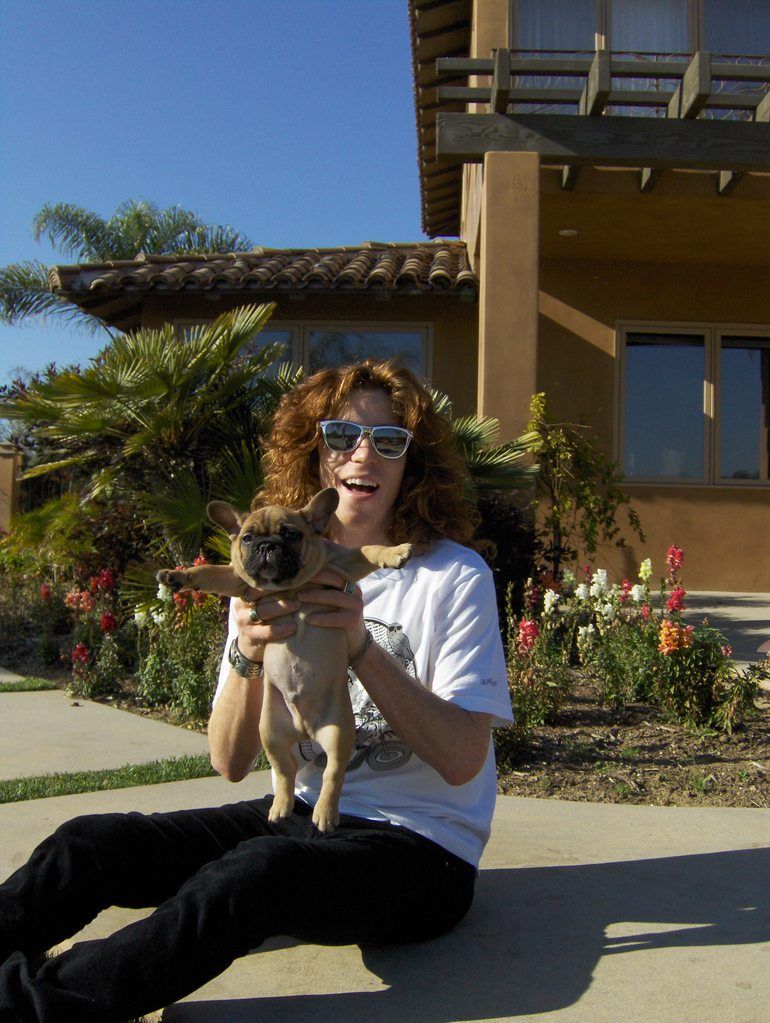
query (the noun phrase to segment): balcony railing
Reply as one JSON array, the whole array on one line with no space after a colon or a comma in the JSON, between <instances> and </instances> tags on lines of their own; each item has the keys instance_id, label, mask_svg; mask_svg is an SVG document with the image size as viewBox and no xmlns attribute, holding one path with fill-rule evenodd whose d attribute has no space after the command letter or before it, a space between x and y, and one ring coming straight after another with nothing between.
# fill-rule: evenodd
<instances>
[{"instance_id":1,"label":"balcony railing","mask_svg":"<svg viewBox=\"0 0 770 1023\"><path fill-rule=\"evenodd\" d=\"M437 101L488 104L497 113L513 111L573 113L681 117L714 117L741 120L768 120L770 81L770 58L719 55L702 52L694 54L659 53L519 51L498 50L488 59L441 58L436 62L439 74L468 75L491 79L488 85L438 87Z\"/></svg>"},{"instance_id":2,"label":"balcony railing","mask_svg":"<svg viewBox=\"0 0 770 1023\"><path fill-rule=\"evenodd\" d=\"M717 170L719 195L728 195L746 172L770 170L770 59L714 55L702 50L694 54L634 54L605 51L582 53L515 51L500 49L487 59L439 58L435 65L440 76L487 78L489 83L464 86L445 84L436 88L436 154L440 160L480 160L488 150L519 150L537 152L546 164L562 164L562 188L573 188L579 164L641 167L641 191L650 191L665 168ZM660 117L655 133L639 131L638 117ZM441 112L442 103L472 104L468 113ZM702 122L718 118L713 127Z\"/></svg>"}]
</instances>

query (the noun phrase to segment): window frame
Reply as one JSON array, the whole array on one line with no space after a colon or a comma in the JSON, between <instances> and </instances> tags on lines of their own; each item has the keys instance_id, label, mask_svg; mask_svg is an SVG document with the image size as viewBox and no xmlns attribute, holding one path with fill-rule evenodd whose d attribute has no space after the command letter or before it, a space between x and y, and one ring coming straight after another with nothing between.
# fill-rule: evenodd
<instances>
[{"instance_id":1,"label":"window frame","mask_svg":"<svg viewBox=\"0 0 770 1023\"><path fill-rule=\"evenodd\" d=\"M270 319L264 328L264 332L283 331L290 333L289 349L283 359L301 366L305 372L309 372L310 348L310 334L321 329L329 332L358 333L422 334L422 352L418 373L428 381L432 380L434 327L433 321L343 320L315 319L306 320L292 319ZM172 323L176 329L212 322L208 320L187 318L175 318Z\"/></svg>"},{"instance_id":2,"label":"window frame","mask_svg":"<svg viewBox=\"0 0 770 1023\"><path fill-rule=\"evenodd\" d=\"M687 28L689 51L693 53L704 48L705 33L704 10L703 0L687 0ZM612 0L594 0L594 26L595 46L596 50L611 49ZM509 0L508 14L510 49L518 49L518 10L519 0Z\"/></svg>"},{"instance_id":3,"label":"window frame","mask_svg":"<svg viewBox=\"0 0 770 1023\"><path fill-rule=\"evenodd\" d=\"M704 476L699 479L662 477L636 477L624 475L625 482L637 486L693 488L770 488L770 476L766 479L736 479L720 476L721 410L721 341L724 336L754 337L764 339L770 337L770 325L744 324L728 322L633 321L629 320L617 320L615 326L615 401L614 457L621 471L625 474L624 461L626 396L626 338L628 334L673 335L689 334L702 336L704 343L703 415L704 423Z\"/></svg>"}]
</instances>

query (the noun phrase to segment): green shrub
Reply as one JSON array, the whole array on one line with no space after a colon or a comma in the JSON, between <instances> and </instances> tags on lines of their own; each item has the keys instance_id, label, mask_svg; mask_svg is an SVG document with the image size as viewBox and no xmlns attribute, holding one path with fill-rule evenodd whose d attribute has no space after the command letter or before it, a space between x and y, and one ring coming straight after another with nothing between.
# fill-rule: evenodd
<instances>
[{"instance_id":1,"label":"green shrub","mask_svg":"<svg viewBox=\"0 0 770 1023\"><path fill-rule=\"evenodd\" d=\"M138 677L140 694L151 705L167 705L176 710L181 718L199 720L207 718L216 686L224 643L227 631L225 606L219 597L184 593L172 597L163 593L164 603L150 610L137 612L138 637Z\"/></svg>"}]
</instances>

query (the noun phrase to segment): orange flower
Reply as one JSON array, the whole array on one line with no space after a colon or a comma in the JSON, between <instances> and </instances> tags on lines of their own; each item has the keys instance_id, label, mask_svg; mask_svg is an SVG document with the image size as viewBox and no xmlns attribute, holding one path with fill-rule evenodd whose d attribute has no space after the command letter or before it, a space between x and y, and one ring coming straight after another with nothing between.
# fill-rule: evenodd
<instances>
[{"instance_id":1,"label":"orange flower","mask_svg":"<svg viewBox=\"0 0 770 1023\"><path fill-rule=\"evenodd\" d=\"M669 620L663 620L660 626L658 651L668 656L680 649L691 647L693 643L693 636L694 628L690 625L683 627Z\"/></svg>"}]
</instances>

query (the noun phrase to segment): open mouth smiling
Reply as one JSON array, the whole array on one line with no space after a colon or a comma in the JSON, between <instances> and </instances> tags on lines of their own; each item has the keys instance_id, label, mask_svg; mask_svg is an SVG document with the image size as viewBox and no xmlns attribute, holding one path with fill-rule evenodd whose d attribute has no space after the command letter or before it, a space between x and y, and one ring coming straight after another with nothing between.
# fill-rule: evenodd
<instances>
[{"instance_id":1,"label":"open mouth smiling","mask_svg":"<svg viewBox=\"0 0 770 1023\"><path fill-rule=\"evenodd\" d=\"M354 493L371 494L375 492L379 489L379 484L370 478L364 477L353 477L342 480L343 486L349 491Z\"/></svg>"}]
</instances>

